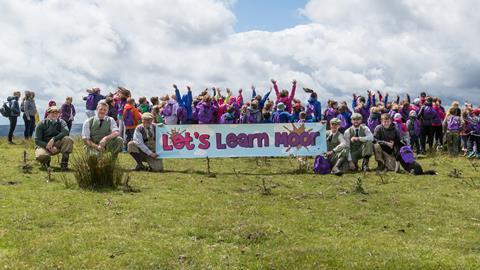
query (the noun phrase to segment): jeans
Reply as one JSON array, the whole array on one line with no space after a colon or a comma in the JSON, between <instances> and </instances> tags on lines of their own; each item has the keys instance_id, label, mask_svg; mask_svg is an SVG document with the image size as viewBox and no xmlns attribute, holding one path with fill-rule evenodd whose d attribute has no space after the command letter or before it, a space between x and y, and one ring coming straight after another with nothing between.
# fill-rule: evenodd
<instances>
[{"instance_id":1,"label":"jeans","mask_svg":"<svg viewBox=\"0 0 480 270\"><path fill-rule=\"evenodd\" d=\"M426 151L426 142L428 138L428 142L430 151L434 150L433 149L434 131L432 126L422 126L421 129L421 138L420 136L421 147L422 151Z\"/></svg>"},{"instance_id":2,"label":"jeans","mask_svg":"<svg viewBox=\"0 0 480 270\"><path fill-rule=\"evenodd\" d=\"M13 134L16 128L17 122L17 116L10 116L9 119L10 124L8 136L8 141L11 142L12 142L13 138Z\"/></svg>"},{"instance_id":3,"label":"jeans","mask_svg":"<svg viewBox=\"0 0 480 270\"><path fill-rule=\"evenodd\" d=\"M24 114L23 113L23 118L25 127L24 134L25 139L28 139L32 137L35 129L35 116L30 116L30 119L28 120L26 115Z\"/></svg>"}]
</instances>

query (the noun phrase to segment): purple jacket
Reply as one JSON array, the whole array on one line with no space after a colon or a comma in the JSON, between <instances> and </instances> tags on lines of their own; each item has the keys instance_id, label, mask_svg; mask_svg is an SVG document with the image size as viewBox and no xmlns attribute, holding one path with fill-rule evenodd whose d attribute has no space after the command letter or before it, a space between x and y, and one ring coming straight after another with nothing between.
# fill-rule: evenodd
<instances>
[{"instance_id":1,"label":"purple jacket","mask_svg":"<svg viewBox=\"0 0 480 270\"><path fill-rule=\"evenodd\" d=\"M324 120L328 122L326 123L330 123L331 120L336 117L336 113L335 109L334 109L330 107L326 109L324 113Z\"/></svg>"},{"instance_id":2,"label":"purple jacket","mask_svg":"<svg viewBox=\"0 0 480 270\"><path fill-rule=\"evenodd\" d=\"M372 113L371 113L367 121L367 125L371 132L373 133L375 129L380 123L381 114L377 112L375 113L376 112Z\"/></svg>"},{"instance_id":3,"label":"purple jacket","mask_svg":"<svg viewBox=\"0 0 480 270\"><path fill-rule=\"evenodd\" d=\"M226 112L228 113L223 114L220 119L220 124L234 124L238 121L237 120L235 116L236 115Z\"/></svg>"},{"instance_id":4,"label":"purple jacket","mask_svg":"<svg viewBox=\"0 0 480 270\"><path fill-rule=\"evenodd\" d=\"M197 114L199 124L213 124L215 120L216 110L216 108L213 103L208 104L202 101L197 106L196 114Z\"/></svg>"},{"instance_id":5,"label":"purple jacket","mask_svg":"<svg viewBox=\"0 0 480 270\"><path fill-rule=\"evenodd\" d=\"M69 104L65 103L61 106L60 111L60 119L61 119L67 122L73 119L76 114L75 108L73 104Z\"/></svg>"}]
</instances>

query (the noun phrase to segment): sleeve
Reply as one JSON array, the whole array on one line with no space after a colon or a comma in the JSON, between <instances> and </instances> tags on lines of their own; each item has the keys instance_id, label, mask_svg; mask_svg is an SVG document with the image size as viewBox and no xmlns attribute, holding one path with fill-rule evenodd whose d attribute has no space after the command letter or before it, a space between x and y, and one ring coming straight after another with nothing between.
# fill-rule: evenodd
<instances>
[{"instance_id":1,"label":"sleeve","mask_svg":"<svg viewBox=\"0 0 480 270\"><path fill-rule=\"evenodd\" d=\"M296 82L292 84L292 90L291 90L289 98L290 102L292 102L294 98L296 90L297 83Z\"/></svg>"},{"instance_id":2,"label":"sleeve","mask_svg":"<svg viewBox=\"0 0 480 270\"><path fill-rule=\"evenodd\" d=\"M143 136L138 127L134 130L133 141L138 148L143 152L148 155L152 154L152 151L145 145Z\"/></svg>"},{"instance_id":3,"label":"sleeve","mask_svg":"<svg viewBox=\"0 0 480 270\"><path fill-rule=\"evenodd\" d=\"M259 106L260 104L260 109L262 109L263 108L265 103L269 96L271 92L272 91L268 91L263 97L261 100Z\"/></svg>"},{"instance_id":4,"label":"sleeve","mask_svg":"<svg viewBox=\"0 0 480 270\"><path fill-rule=\"evenodd\" d=\"M364 136L366 137L360 137L360 141L363 142L373 141L374 139L373 135L369 128L366 128L365 126L364 130L366 135Z\"/></svg>"},{"instance_id":5,"label":"sleeve","mask_svg":"<svg viewBox=\"0 0 480 270\"><path fill-rule=\"evenodd\" d=\"M272 85L274 86L274 90L276 94L276 98L278 99L280 95L280 93L278 89L278 85L275 83Z\"/></svg>"},{"instance_id":6,"label":"sleeve","mask_svg":"<svg viewBox=\"0 0 480 270\"><path fill-rule=\"evenodd\" d=\"M253 100L256 96L256 91L254 87L252 90L252 98Z\"/></svg>"},{"instance_id":7,"label":"sleeve","mask_svg":"<svg viewBox=\"0 0 480 270\"><path fill-rule=\"evenodd\" d=\"M44 123L42 122L36 127L35 132L35 144L40 147L44 148L47 146L47 142L44 142L43 139L43 131Z\"/></svg>"},{"instance_id":8,"label":"sleeve","mask_svg":"<svg viewBox=\"0 0 480 270\"><path fill-rule=\"evenodd\" d=\"M184 105L183 102L182 98L181 97L180 92L178 88L175 88L175 95L177 100L177 104L178 103L182 105Z\"/></svg>"},{"instance_id":9,"label":"sleeve","mask_svg":"<svg viewBox=\"0 0 480 270\"><path fill-rule=\"evenodd\" d=\"M58 120L60 121L56 123L61 125L61 132L54 137L53 138L55 142L62 140L65 137L69 135L69 132L67 124L64 120Z\"/></svg>"},{"instance_id":10,"label":"sleeve","mask_svg":"<svg viewBox=\"0 0 480 270\"><path fill-rule=\"evenodd\" d=\"M352 105L352 110L356 110L355 109L357 106L357 99L356 95L353 96Z\"/></svg>"},{"instance_id":11,"label":"sleeve","mask_svg":"<svg viewBox=\"0 0 480 270\"><path fill-rule=\"evenodd\" d=\"M115 132L119 132L119 129L116 123L112 117L110 120L110 128L112 133Z\"/></svg>"},{"instance_id":12,"label":"sleeve","mask_svg":"<svg viewBox=\"0 0 480 270\"><path fill-rule=\"evenodd\" d=\"M76 110L74 105L72 103L72 116L75 116L76 114Z\"/></svg>"},{"instance_id":13,"label":"sleeve","mask_svg":"<svg viewBox=\"0 0 480 270\"><path fill-rule=\"evenodd\" d=\"M338 138L338 139L340 142L340 144L336 146L332 151L336 153L348 148L348 145L343 135L341 133Z\"/></svg>"},{"instance_id":14,"label":"sleeve","mask_svg":"<svg viewBox=\"0 0 480 270\"><path fill-rule=\"evenodd\" d=\"M351 139L350 135L351 131L350 133L350 128L346 129L348 130L345 130L344 134L344 138L346 142L347 145L350 146Z\"/></svg>"},{"instance_id":15,"label":"sleeve","mask_svg":"<svg viewBox=\"0 0 480 270\"><path fill-rule=\"evenodd\" d=\"M90 125L90 119L88 119L84 121L82 128L82 139L89 139L91 138Z\"/></svg>"}]
</instances>

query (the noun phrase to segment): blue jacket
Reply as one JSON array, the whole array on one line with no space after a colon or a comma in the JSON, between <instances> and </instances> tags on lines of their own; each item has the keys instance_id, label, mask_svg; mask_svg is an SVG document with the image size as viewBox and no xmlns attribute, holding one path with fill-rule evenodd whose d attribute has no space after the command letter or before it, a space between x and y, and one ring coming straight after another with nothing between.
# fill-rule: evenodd
<instances>
[{"instance_id":1,"label":"blue jacket","mask_svg":"<svg viewBox=\"0 0 480 270\"><path fill-rule=\"evenodd\" d=\"M10 112L10 117L16 117L20 116L21 112L20 107L18 101L18 97L12 96L8 97L7 100L11 111Z\"/></svg>"},{"instance_id":2,"label":"blue jacket","mask_svg":"<svg viewBox=\"0 0 480 270\"><path fill-rule=\"evenodd\" d=\"M322 112L321 103L315 98L310 97L310 99L306 102L308 102L307 109L307 114L313 113L315 118L315 119L311 121L316 122L321 121L322 116ZM313 110L311 113L310 110ZM309 107L311 108L308 108Z\"/></svg>"},{"instance_id":3,"label":"blue jacket","mask_svg":"<svg viewBox=\"0 0 480 270\"><path fill-rule=\"evenodd\" d=\"M189 91L187 93L182 96L181 97L180 92L177 87L175 90L175 93L178 105L185 107L187 112L187 120L191 120L193 119L192 115L192 106L193 100L192 93L193 92Z\"/></svg>"}]
</instances>

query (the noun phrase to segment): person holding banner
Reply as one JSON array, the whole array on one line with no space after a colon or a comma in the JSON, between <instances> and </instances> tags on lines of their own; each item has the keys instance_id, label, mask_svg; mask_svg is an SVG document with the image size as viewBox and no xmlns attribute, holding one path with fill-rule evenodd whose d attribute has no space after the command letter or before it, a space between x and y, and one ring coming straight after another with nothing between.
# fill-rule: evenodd
<instances>
[{"instance_id":1,"label":"person holding banner","mask_svg":"<svg viewBox=\"0 0 480 270\"><path fill-rule=\"evenodd\" d=\"M123 140L120 136L120 132L115 120L111 117L107 116L108 106L105 102L99 102L97 106L97 115L86 120L83 125L82 132L82 138L88 150L92 151L95 153L106 151L110 151L115 158L119 153L122 152L123 144Z\"/></svg>"},{"instance_id":2,"label":"person holding banner","mask_svg":"<svg viewBox=\"0 0 480 270\"><path fill-rule=\"evenodd\" d=\"M327 151L325 155L327 159L331 166L331 173L339 176L348 170L343 165L346 164L348 153L348 144L343 135L339 130L341 122L338 118L334 118L330 120L331 129L327 133L326 138L327 147Z\"/></svg>"},{"instance_id":3,"label":"person holding banner","mask_svg":"<svg viewBox=\"0 0 480 270\"><path fill-rule=\"evenodd\" d=\"M363 122L362 115L359 113L354 113L351 117L352 122L352 126L346 130L344 135L346 140L349 145L349 156L348 156L350 171L358 171L358 161L363 159L362 166L363 171L369 171L368 163L369 165L369 160L373 153L373 141L374 137L370 130L366 125L362 124Z\"/></svg>"},{"instance_id":4,"label":"person holding banner","mask_svg":"<svg viewBox=\"0 0 480 270\"><path fill-rule=\"evenodd\" d=\"M149 170L153 172L159 172L163 171L163 163L161 159L157 159L159 155L156 152L156 132L155 127L153 124L154 116L150 113L143 113L142 116L142 124L136 127L133 137L132 141L128 143L128 151L129 153L137 163L135 171L140 171L145 169L143 162L148 162Z\"/></svg>"}]
</instances>

